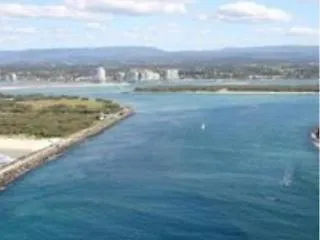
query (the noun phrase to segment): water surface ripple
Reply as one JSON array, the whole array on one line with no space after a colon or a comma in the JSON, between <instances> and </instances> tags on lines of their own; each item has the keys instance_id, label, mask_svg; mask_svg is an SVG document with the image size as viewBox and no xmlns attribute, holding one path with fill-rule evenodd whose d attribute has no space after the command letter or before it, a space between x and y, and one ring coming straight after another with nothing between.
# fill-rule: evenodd
<instances>
[{"instance_id":1,"label":"water surface ripple","mask_svg":"<svg viewBox=\"0 0 320 240\"><path fill-rule=\"evenodd\" d=\"M161 94L123 95L115 91L109 91L97 88L77 89L82 96L111 97L133 105L137 110L137 115L108 131L73 148L55 161L31 173L15 183L6 191L0 194L0 234L2 240L48 240L52 239L97 240L127 239L156 240L164 239L255 240L311 240L318 239L318 165L317 152L308 140L308 131L318 120L318 96L266 95L234 96L230 95L208 96L203 95ZM70 93L72 89L42 89L48 93ZM202 122L207 126L201 130Z\"/></svg>"}]
</instances>

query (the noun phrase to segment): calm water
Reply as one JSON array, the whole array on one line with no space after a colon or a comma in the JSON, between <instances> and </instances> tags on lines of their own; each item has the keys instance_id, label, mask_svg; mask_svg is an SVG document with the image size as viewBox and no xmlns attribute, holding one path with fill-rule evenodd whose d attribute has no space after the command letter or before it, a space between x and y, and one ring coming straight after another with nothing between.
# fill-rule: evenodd
<instances>
[{"instance_id":1,"label":"calm water","mask_svg":"<svg viewBox=\"0 0 320 240\"><path fill-rule=\"evenodd\" d=\"M312 85L319 85L319 79L305 79L301 80L287 79L264 79L248 80L226 79L204 80L199 79L197 80L188 79L184 80L179 80L167 82L166 83L160 82L154 84L153 81L149 82L145 82L136 84L137 86L142 85L140 86L151 85L166 86L171 85L175 86L184 85L200 85L204 86L209 85L229 85L227 84L234 85L278 85L282 86L283 85L287 86Z\"/></svg>"},{"instance_id":2,"label":"calm water","mask_svg":"<svg viewBox=\"0 0 320 240\"><path fill-rule=\"evenodd\" d=\"M163 94L127 95L120 94L121 89L87 88L40 89L41 92L115 98L136 108L137 115L99 136L73 148L55 161L31 173L11 186L8 190L0 194L0 240L87 239L109 240L136 239L142 240L179 239L240 240L244 239L261 240L279 239L284 240L313 240L318 239L318 153L310 143L308 136L310 128L318 123L318 97L310 95L252 95L248 96ZM207 126L201 130L202 122Z\"/></svg>"}]
</instances>

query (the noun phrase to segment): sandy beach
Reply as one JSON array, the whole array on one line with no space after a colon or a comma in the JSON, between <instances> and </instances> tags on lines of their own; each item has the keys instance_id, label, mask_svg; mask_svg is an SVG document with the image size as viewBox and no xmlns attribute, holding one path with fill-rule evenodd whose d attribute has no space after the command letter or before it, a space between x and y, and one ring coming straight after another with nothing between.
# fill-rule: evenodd
<instances>
[{"instance_id":1,"label":"sandy beach","mask_svg":"<svg viewBox=\"0 0 320 240\"><path fill-rule=\"evenodd\" d=\"M1 149L6 150L21 151L25 150L31 153L26 156L21 157L18 161L10 160L6 160L6 156L2 156L3 161L5 161L2 168L0 164L0 191L5 190L7 185L13 181L31 170L36 168L52 160L57 156L65 151L70 147L86 139L97 135L110 128L119 122L135 114L131 108L123 108L116 113L115 118L107 118L94 124L87 128L81 130L64 138L39 139L33 139L22 136L20 137L14 137L0 136L0 155L1 153Z\"/></svg>"},{"instance_id":2,"label":"sandy beach","mask_svg":"<svg viewBox=\"0 0 320 240\"><path fill-rule=\"evenodd\" d=\"M16 158L21 156L47 147L60 141L61 140L60 138L40 139L35 139L24 137L16 137L0 136L0 154L8 156L12 158Z\"/></svg>"},{"instance_id":3,"label":"sandy beach","mask_svg":"<svg viewBox=\"0 0 320 240\"><path fill-rule=\"evenodd\" d=\"M69 87L76 88L97 87L117 87L130 86L130 84L128 83L80 83L64 83L66 84L58 83L47 84L45 83L36 83L32 84L28 84L12 85L4 85L0 86L0 91L6 90L10 90L29 89L39 89L47 87L60 88L71 88Z\"/></svg>"}]
</instances>

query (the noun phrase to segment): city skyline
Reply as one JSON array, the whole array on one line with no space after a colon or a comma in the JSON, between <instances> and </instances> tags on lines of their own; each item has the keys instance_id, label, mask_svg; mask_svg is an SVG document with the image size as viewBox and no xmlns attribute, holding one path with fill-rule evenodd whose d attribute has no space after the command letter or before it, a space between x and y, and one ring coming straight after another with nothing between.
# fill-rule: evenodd
<instances>
[{"instance_id":1,"label":"city skyline","mask_svg":"<svg viewBox=\"0 0 320 240\"><path fill-rule=\"evenodd\" d=\"M200 50L217 49L227 47L241 47L275 45L318 45L319 38L318 21L319 23L318 10L319 5L317 0L281 0L277 2L269 0L241 1L229 0L206 1L198 0L122 0L50 0L46 1L36 0L0 0L0 50L12 50L42 48L95 47L106 46L151 46L170 51L185 50Z\"/></svg>"}]
</instances>

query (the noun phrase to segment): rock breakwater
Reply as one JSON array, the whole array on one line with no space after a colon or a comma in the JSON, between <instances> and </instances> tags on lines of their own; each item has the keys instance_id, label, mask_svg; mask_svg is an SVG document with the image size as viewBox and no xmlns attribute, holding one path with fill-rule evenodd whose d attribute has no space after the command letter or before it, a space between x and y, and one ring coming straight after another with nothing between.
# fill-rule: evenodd
<instances>
[{"instance_id":1,"label":"rock breakwater","mask_svg":"<svg viewBox=\"0 0 320 240\"><path fill-rule=\"evenodd\" d=\"M57 143L55 143L48 147L38 151L32 153L22 157L13 162L1 167L0 170L0 191L5 189L8 184L9 184L18 178L24 175L31 170L37 168L60 155L72 146L86 139L94 136L113 126L119 122L133 115L134 111L130 108L126 107L117 113L112 115L112 117L102 120L96 123L92 126L88 128L84 129L65 138Z\"/></svg>"}]
</instances>

